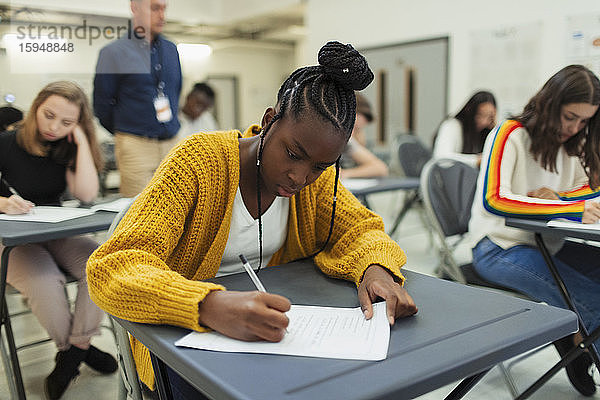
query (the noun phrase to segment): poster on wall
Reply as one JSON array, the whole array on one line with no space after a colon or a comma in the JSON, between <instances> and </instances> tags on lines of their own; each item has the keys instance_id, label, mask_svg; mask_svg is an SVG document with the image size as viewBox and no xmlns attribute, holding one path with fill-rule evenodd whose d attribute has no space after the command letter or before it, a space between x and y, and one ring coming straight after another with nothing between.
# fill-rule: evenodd
<instances>
[{"instance_id":1,"label":"poster on wall","mask_svg":"<svg viewBox=\"0 0 600 400\"><path fill-rule=\"evenodd\" d=\"M510 26L504 28L479 30L470 32L470 64L471 68L469 86L473 92L480 90L490 90L496 98L498 110L497 114L499 120L512 116L520 112L525 104L535 92L539 85L539 73L541 65L541 48L542 22L529 23L531 24Z\"/></svg>"},{"instance_id":2,"label":"poster on wall","mask_svg":"<svg viewBox=\"0 0 600 400\"><path fill-rule=\"evenodd\" d=\"M571 16L567 17L567 48L566 52L568 64L580 64L584 65L594 72L598 76L600 76L600 15L581 15L577 16Z\"/></svg>"}]
</instances>

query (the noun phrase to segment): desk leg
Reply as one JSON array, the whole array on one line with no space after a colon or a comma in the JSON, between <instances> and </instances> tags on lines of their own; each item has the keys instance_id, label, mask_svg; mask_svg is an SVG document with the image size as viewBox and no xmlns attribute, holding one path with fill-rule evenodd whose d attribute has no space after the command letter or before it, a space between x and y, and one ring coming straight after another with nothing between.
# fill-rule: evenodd
<instances>
[{"instance_id":1,"label":"desk leg","mask_svg":"<svg viewBox=\"0 0 600 400\"><path fill-rule=\"evenodd\" d=\"M150 351L151 361L155 376L155 380L156 388L160 400L173 400L173 396L171 392L171 389L165 363L157 357Z\"/></svg>"},{"instance_id":2,"label":"desk leg","mask_svg":"<svg viewBox=\"0 0 600 400\"><path fill-rule=\"evenodd\" d=\"M515 399L516 400L523 400L528 398L538 389L564 367L580 355L592 343L600 337L600 327L594 330L579 346L574 347L557 363L548 371Z\"/></svg>"},{"instance_id":3,"label":"desk leg","mask_svg":"<svg viewBox=\"0 0 600 400\"><path fill-rule=\"evenodd\" d=\"M540 250L553 277L560 290L562 296L571 311L575 312L579 321L580 330L584 339L584 340L590 336L582 318L575 306L561 277L556 267L540 233L535 233L535 237L537 245ZM592 341L589 345L590 354L600 372L600 359L596 348Z\"/></svg>"},{"instance_id":4,"label":"desk leg","mask_svg":"<svg viewBox=\"0 0 600 400\"><path fill-rule=\"evenodd\" d=\"M466 394L488 373L490 369L481 372L464 379L444 400L451 400L460 399Z\"/></svg>"},{"instance_id":5,"label":"desk leg","mask_svg":"<svg viewBox=\"0 0 600 400\"><path fill-rule=\"evenodd\" d=\"M391 229L388 233L389 236L393 236L398 228L400 223L403 219L406 214L410 209L415 202L419 199L419 194L418 190L414 190L405 201L401 210L395 220L393 225Z\"/></svg>"},{"instance_id":6,"label":"desk leg","mask_svg":"<svg viewBox=\"0 0 600 400\"><path fill-rule=\"evenodd\" d=\"M3 249L1 258L0 267L0 334L3 327L6 333L6 339L10 358L11 370L5 372L7 376L7 380L14 380L14 385L16 388L16 395L18 399L22 400L26 399L24 387L19 363L17 353L13 332L8 312L5 295L7 270L9 254L13 247L8 246ZM13 385L8 385L13 388Z\"/></svg>"}]
</instances>

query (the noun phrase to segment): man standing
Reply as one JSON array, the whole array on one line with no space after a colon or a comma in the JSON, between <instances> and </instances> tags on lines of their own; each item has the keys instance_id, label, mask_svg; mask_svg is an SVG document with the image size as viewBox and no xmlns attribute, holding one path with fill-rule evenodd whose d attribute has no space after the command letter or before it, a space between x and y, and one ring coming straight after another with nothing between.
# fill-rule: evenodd
<instances>
[{"instance_id":1,"label":"man standing","mask_svg":"<svg viewBox=\"0 0 600 400\"><path fill-rule=\"evenodd\" d=\"M133 197L143 190L161 161L177 141L176 136L180 126L177 116L178 105L182 79L179 57L175 44L165 39L161 34L165 25L166 0L131 0L132 26L127 35L107 45L100 51L94 82L94 111L103 127L115 136L115 156L121 179L120 191L122 196Z\"/></svg>"},{"instance_id":2,"label":"man standing","mask_svg":"<svg viewBox=\"0 0 600 400\"><path fill-rule=\"evenodd\" d=\"M209 132L217 130L217 124L212 114L209 110L213 107L215 100L215 94L213 90L208 84L202 82L196 83L187 96L184 104L180 111L179 118L181 125L179 135L182 139L187 136L199 132Z\"/></svg>"}]
</instances>

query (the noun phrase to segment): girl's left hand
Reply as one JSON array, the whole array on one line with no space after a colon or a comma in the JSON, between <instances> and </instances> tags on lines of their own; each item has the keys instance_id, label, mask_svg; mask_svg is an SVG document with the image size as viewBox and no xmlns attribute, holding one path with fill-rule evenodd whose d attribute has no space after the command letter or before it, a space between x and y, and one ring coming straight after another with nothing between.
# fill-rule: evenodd
<instances>
[{"instance_id":1,"label":"girl's left hand","mask_svg":"<svg viewBox=\"0 0 600 400\"><path fill-rule=\"evenodd\" d=\"M358 288L358 297L364 314L367 319L371 318L373 314L372 302L379 298L385 299L387 306L387 313L390 326L394 324L395 318L407 317L415 314L418 310L412 298L408 293L401 285L394 281L393 277L387 270L380 266L374 264L368 267Z\"/></svg>"},{"instance_id":2,"label":"girl's left hand","mask_svg":"<svg viewBox=\"0 0 600 400\"><path fill-rule=\"evenodd\" d=\"M78 146L82 143L87 140L85 134L83 130L79 124L77 124L71 133L69 133L68 137L68 141Z\"/></svg>"},{"instance_id":3,"label":"girl's left hand","mask_svg":"<svg viewBox=\"0 0 600 400\"><path fill-rule=\"evenodd\" d=\"M547 187L541 187L539 188L529 192L526 194L530 197L533 197L542 199L555 200L559 200L559 198L557 194L551 189Z\"/></svg>"}]
</instances>

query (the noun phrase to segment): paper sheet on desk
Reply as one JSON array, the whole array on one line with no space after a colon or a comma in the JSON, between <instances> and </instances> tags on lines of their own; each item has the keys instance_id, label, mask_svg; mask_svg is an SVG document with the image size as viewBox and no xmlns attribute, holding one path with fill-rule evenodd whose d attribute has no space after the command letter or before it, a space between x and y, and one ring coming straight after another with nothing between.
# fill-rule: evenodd
<instances>
[{"instance_id":1,"label":"paper sheet on desk","mask_svg":"<svg viewBox=\"0 0 600 400\"><path fill-rule=\"evenodd\" d=\"M377 179L349 178L351 179L346 179L342 180L342 184L350 191L354 190L358 190L368 188L377 185Z\"/></svg>"},{"instance_id":2,"label":"paper sheet on desk","mask_svg":"<svg viewBox=\"0 0 600 400\"><path fill-rule=\"evenodd\" d=\"M374 314L371 320L366 320L360 308L341 308L293 305L287 315L290 321L287 332L283 340L277 343L263 342L247 342L233 339L216 332L210 332L204 333L192 332L176 342L176 346L189 347L206 350L229 352L280 354L313 357L378 361L385 359L387 355L390 333L390 327L387 319L385 302L374 303Z\"/></svg>"},{"instance_id":3,"label":"paper sheet on desk","mask_svg":"<svg viewBox=\"0 0 600 400\"><path fill-rule=\"evenodd\" d=\"M576 222L564 219L555 219L547 222L547 227L570 228L590 230L600 230L600 223L586 224L580 222Z\"/></svg>"},{"instance_id":4,"label":"paper sheet on desk","mask_svg":"<svg viewBox=\"0 0 600 400\"><path fill-rule=\"evenodd\" d=\"M132 202L134 198L120 198L109 202L97 204L89 208L94 211L98 211L102 210L105 211L118 212L128 207Z\"/></svg>"},{"instance_id":5,"label":"paper sheet on desk","mask_svg":"<svg viewBox=\"0 0 600 400\"><path fill-rule=\"evenodd\" d=\"M88 209L84 208L74 207L48 206L35 206L32 211L26 214L0 214L0 220L34 222L45 222L54 223L86 216L91 215L100 210L118 212L127 207L133 200L133 198L119 198L119 199L109 202L96 205Z\"/></svg>"},{"instance_id":6,"label":"paper sheet on desk","mask_svg":"<svg viewBox=\"0 0 600 400\"><path fill-rule=\"evenodd\" d=\"M80 217L94 214L94 210L82 208L70 207L48 206L35 206L32 212L25 214L10 215L8 214L0 214L0 220L35 222L59 222Z\"/></svg>"}]
</instances>

